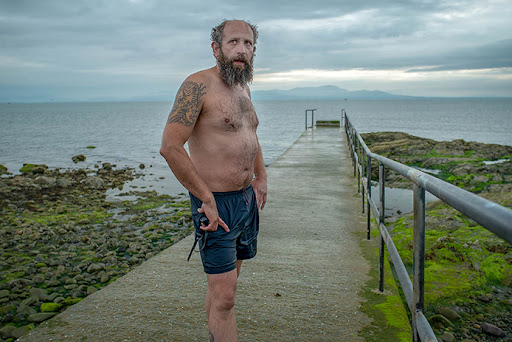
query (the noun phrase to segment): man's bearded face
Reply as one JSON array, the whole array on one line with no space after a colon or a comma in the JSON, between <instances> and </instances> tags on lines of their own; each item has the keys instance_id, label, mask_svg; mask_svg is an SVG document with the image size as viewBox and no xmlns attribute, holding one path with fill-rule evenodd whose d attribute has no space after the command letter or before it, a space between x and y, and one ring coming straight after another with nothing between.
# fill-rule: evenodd
<instances>
[{"instance_id":1,"label":"man's bearded face","mask_svg":"<svg viewBox=\"0 0 512 342\"><path fill-rule=\"evenodd\" d=\"M238 85L244 86L252 81L253 77L253 65L254 55L252 55L249 61L246 55L240 55L230 58L228 58L223 52L221 47L219 50L219 55L217 58L218 65L220 70L221 76L226 82L229 86L233 86Z\"/></svg>"}]
</instances>

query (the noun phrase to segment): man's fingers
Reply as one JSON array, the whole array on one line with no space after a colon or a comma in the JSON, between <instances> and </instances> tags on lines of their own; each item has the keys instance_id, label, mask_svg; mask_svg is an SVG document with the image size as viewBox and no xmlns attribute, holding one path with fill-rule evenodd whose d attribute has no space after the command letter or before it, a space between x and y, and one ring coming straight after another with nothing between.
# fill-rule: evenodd
<instances>
[{"instance_id":1,"label":"man's fingers","mask_svg":"<svg viewBox=\"0 0 512 342\"><path fill-rule=\"evenodd\" d=\"M219 225L227 232L231 231L230 230L226 223L219 217Z\"/></svg>"},{"instance_id":2,"label":"man's fingers","mask_svg":"<svg viewBox=\"0 0 512 342\"><path fill-rule=\"evenodd\" d=\"M266 202L266 195L262 196L262 199L260 209L263 210L265 206Z\"/></svg>"},{"instance_id":3,"label":"man's fingers","mask_svg":"<svg viewBox=\"0 0 512 342\"><path fill-rule=\"evenodd\" d=\"M217 227L220 226L227 232L231 231L230 230L226 223L219 217L218 220L218 224L216 225L214 225L213 221L208 224L207 226L202 223L201 224L200 229L206 231L215 231L219 228Z\"/></svg>"},{"instance_id":4,"label":"man's fingers","mask_svg":"<svg viewBox=\"0 0 512 342\"><path fill-rule=\"evenodd\" d=\"M256 197L258 208L262 210L265 206L266 202L266 197L267 197L265 193L261 194L260 193L256 193Z\"/></svg>"}]
</instances>

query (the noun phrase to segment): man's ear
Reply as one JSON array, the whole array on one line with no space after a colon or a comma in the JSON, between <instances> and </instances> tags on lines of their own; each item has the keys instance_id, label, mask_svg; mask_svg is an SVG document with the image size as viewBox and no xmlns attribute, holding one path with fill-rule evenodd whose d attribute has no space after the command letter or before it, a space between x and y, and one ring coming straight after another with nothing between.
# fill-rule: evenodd
<instances>
[{"instance_id":1,"label":"man's ear","mask_svg":"<svg viewBox=\"0 0 512 342\"><path fill-rule=\"evenodd\" d=\"M212 42L211 45L213 53L215 58L217 58L219 53L219 46L216 42Z\"/></svg>"}]
</instances>

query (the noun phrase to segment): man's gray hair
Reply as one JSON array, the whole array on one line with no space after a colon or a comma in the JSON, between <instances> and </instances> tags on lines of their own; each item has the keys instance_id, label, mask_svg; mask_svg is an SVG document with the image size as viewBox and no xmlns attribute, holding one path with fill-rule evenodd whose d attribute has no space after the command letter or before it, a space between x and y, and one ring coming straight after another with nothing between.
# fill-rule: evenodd
<instances>
[{"instance_id":1,"label":"man's gray hair","mask_svg":"<svg viewBox=\"0 0 512 342\"><path fill-rule=\"evenodd\" d=\"M257 26L243 20L224 20L222 23L212 29L211 34L211 40L216 43L220 46L222 46L223 32L225 25L230 22L235 21L241 21L247 24L252 29L253 33L254 40L253 45L256 45L258 34Z\"/></svg>"}]
</instances>

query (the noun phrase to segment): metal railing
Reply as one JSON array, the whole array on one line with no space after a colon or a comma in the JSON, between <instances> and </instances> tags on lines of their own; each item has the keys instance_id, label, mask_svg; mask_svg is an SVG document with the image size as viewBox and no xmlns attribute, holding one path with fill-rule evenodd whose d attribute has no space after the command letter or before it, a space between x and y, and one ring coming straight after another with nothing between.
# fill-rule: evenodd
<instances>
[{"instance_id":1,"label":"metal railing","mask_svg":"<svg viewBox=\"0 0 512 342\"><path fill-rule=\"evenodd\" d=\"M423 312L424 308L424 275L425 231L425 191L427 191L508 242L512 244L512 210L490 201L430 175L377 154L371 152L347 116L345 110L342 110L343 120L354 168L354 176L358 176L358 189L362 194L363 213L366 199L367 209L367 239L370 239L371 210L374 215L379 231L379 291L384 291L384 243L387 248L412 316L413 341L437 341L436 337ZM385 201L385 176L386 168L393 170L413 182L413 259L412 282L390 235L384 223ZM378 207L373 199L371 188L371 166L372 159L378 161L379 169L379 186Z\"/></svg>"},{"instance_id":2,"label":"metal railing","mask_svg":"<svg viewBox=\"0 0 512 342\"><path fill-rule=\"evenodd\" d=\"M305 130L308 130L309 127L314 127L314 111L318 110L316 109L307 109L305 112ZM311 126L308 127L308 112L311 112Z\"/></svg>"}]
</instances>

